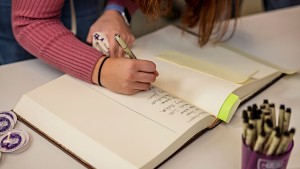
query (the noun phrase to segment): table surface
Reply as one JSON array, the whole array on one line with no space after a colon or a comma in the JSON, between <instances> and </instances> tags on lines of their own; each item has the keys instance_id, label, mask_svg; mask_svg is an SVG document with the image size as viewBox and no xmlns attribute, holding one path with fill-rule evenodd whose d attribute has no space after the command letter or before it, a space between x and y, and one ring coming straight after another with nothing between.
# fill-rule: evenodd
<instances>
[{"instance_id":1,"label":"table surface","mask_svg":"<svg viewBox=\"0 0 300 169\"><path fill-rule=\"evenodd\" d=\"M300 118L300 73L283 78L260 94L243 105L238 109L230 124L221 124L212 130L206 133L197 139L159 168L165 169L184 168L194 169L203 168L220 168L227 169L240 168L241 164L241 137L242 129L241 112L248 105L255 103L261 104L264 98L276 104L277 108L280 103L292 108L292 116L290 126L300 129L300 123L295 122ZM284 56L293 55L293 56L300 55L300 35L291 30L300 30L300 22L291 25L292 28L286 25L286 33L291 41L287 40L279 46L280 42L265 43L266 39L261 37L264 32L269 33L268 29L264 28L259 30L258 35L256 27L265 19L265 22L278 16L284 15L286 19L283 23L296 13L300 16L300 6L277 11L254 15L243 18L243 23L252 23L247 29L238 27L237 34L227 43L233 46L257 56L265 56L267 59L271 55L285 51ZM16 105L22 94L27 92L58 77L64 73L53 68L42 61L36 59L26 61L0 66L0 111L10 110ZM29 132L31 140L30 147L25 151L19 154L9 153L2 153L0 164L0 169L19 169L23 167L33 169L48 168L67 169L65 168L80 169L86 168L33 131L23 124L18 122L16 127ZM288 164L289 169L300 169L300 143L300 135L297 131L294 139L295 145ZM247 37L251 37L251 43L248 42L243 44L245 36L242 32L247 32ZM292 58L300 64L300 56ZM299 47L295 47L296 41ZM291 33L295 34L292 37ZM256 40L259 45L256 45Z\"/></svg>"}]
</instances>

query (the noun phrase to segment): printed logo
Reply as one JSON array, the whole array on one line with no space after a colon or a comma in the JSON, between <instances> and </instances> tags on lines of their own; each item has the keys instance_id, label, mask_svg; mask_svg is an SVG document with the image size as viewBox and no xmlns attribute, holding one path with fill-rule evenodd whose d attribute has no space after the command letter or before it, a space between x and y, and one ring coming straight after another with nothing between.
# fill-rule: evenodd
<instances>
[{"instance_id":1,"label":"printed logo","mask_svg":"<svg viewBox=\"0 0 300 169\"><path fill-rule=\"evenodd\" d=\"M287 164L287 160L284 159L276 160L260 159L262 158L258 159L257 168L258 169L278 169L285 168L283 167Z\"/></svg>"},{"instance_id":2,"label":"printed logo","mask_svg":"<svg viewBox=\"0 0 300 169\"><path fill-rule=\"evenodd\" d=\"M13 150L17 148L22 143L22 139L21 135L20 135L17 133L11 133L10 135L6 135L1 141L1 148L8 150Z\"/></svg>"},{"instance_id":3,"label":"printed logo","mask_svg":"<svg viewBox=\"0 0 300 169\"><path fill-rule=\"evenodd\" d=\"M0 135L3 134L12 129L14 124L13 125L13 121L8 115L0 114Z\"/></svg>"}]
</instances>

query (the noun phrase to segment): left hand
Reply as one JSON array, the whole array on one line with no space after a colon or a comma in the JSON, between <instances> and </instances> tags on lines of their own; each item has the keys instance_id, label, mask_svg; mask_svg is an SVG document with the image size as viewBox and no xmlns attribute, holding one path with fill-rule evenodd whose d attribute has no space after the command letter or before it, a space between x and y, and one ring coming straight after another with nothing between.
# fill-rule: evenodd
<instances>
[{"instance_id":1,"label":"left hand","mask_svg":"<svg viewBox=\"0 0 300 169\"><path fill-rule=\"evenodd\" d=\"M86 41L91 44L92 43L93 33L97 32L101 32L105 34L108 38L109 45L109 49L110 57L123 57L125 53L124 53L123 49L119 46L114 37L114 36L117 32L127 44L130 48L131 47L135 40L135 38L132 33L130 29L126 24L123 18L118 11L110 10L108 10L104 12L102 16L97 19L94 24L90 27L88 35Z\"/></svg>"}]
</instances>

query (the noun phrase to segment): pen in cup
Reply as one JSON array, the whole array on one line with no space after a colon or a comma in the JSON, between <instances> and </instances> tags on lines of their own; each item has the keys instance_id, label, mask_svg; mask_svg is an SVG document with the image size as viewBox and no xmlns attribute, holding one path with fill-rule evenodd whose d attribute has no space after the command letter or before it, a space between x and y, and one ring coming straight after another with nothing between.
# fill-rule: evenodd
<instances>
[{"instance_id":1,"label":"pen in cup","mask_svg":"<svg viewBox=\"0 0 300 169\"><path fill-rule=\"evenodd\" d=\"M252 107L248 105L247 110L243 110L243 133L242 138L244 139L245 143L252 151L257 152L263 154L267 156L278 156L283 154L287 152L289 147L292 143L295 130L294 128L289 130L290 121L291 117L291 108L285 108L285 105L281 104L279 108L279 116L277 126L276 125L275 104L273 103L268 104L268 100L265 100L258 110L256 103Z\"/></svg>"},{"instance_id":2,"label":"pen in cup","mask_svg":"<svg viewBox=\"0 0 300 169\"><path fill-rule=\"evenodd\" d=\"M133 53L125 42L120 36L120 35L116 33L115 35L115 39L119 45L131 59L137 59Z\"/></svg>"}]
</instances>

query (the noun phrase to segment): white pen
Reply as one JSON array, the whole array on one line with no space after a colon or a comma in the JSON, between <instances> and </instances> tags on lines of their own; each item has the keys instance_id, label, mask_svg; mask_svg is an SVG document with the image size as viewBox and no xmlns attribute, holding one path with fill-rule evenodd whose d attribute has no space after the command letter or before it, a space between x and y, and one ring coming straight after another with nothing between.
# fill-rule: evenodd
<instances>
[{"instance_id":1,"label":"white pen","mask_svg":"<svg viewBox=\"0 0 300 169\"><path fill-rule=\"evenodd\" d=\"M245 142L246 140L246 145L252 149L253 143L255 139L254 136L255 133L253 124L249 124L246 132L246 138Z\"/></svg>"},{"instance_id":2,"label":"white pen","mask_svg":"<svg viewBox=\"0 0 300 169\"><path fill-rule=\"evenodd\" d=\"M274 138L273 138L271 143L266 153L267 156L269 156L273 155L276 151L276 149L279 143L281 138L281 134L278 132L277 131Z\"/></svg>"},{"instance_id":3,"label":"white pen","mask_svg":"<svg viewBox=\"0 0 300 169\"><path fill-rule=\"evenodd\" d=\"M246 137L247 130L248 124L248 118L244 118L243 121L243 133L242 136L244 140Z\"/></svg>"},{"instance_id":4,"label":"white pen","mask_svg":"<svg viewBox=\"0 0 300 169\"><path fill-rule=\"evenodd\" d=\"M256 140L257 136L257 123L255 117L256 119L254 112L251 114L251 118L250 116L248 123L253 125L253 130L252 128L253 132L252 130L253 134L253 140Z\"/></svg>"},{"instance_id":5,"label":"white pen","mask_svg":"<svg viewBox=\"0 0 300 169\"><path fill-rule=\"evenodd\" d=\"M263 149L263 153L266 153L268 150L277 132L278 134L280 131L279 127L277 127L279 126L275 127L269 135L268 139L266 141Z\"/></svg>"},{"instance_id":6,"label":"white pen","mask_svg":"<svg viewBox=\"0 0 300 169\"><path fill-rule=\"evenodd\" d=\"M273 128L273 124L271 120L269 119L267 119L263 127L263 131L265 131L267 138L271 133Z\"/></svg>"},{"instance_id":7,"label":"white pen","mask_svg":"<svg viewBox=\"0 0 300 169\"><path fill-rule=\"evenodd\" d=\"M248 125L248 120L249 122L248 115L248 114L246 110L244 110L243 113L243 131L242 138L245 139L246 137L246 132Z\"/></svg>"},{"instance_id":8,"label":"white pen","mask_svg":"<svg viewBox=\"0 0 300 169\"><path fill-rule=\"evenodd\" d=\"M287 142L283 149L283 153L286 153L284 152L288 151L289 146L291 143L293 139L295 132L295 128L292 128L289 132L289 137Z\"/></svg>"},{"instance_id":9,"label":"white pen","mask_svg":"<svg viewBox=\"0 0 300 169\"><path fill-rule=\"evenodd\" d=\"M276 104L272 103L269 105L271 116L271 117L273 125L276 125L276 118L275 109L275 105Z\"/></svg>"},{"instance_id":10,"label":"white pen","mask_svg":"<svg viewBox=\"0 0 300 169\"><path fill-rule=\"evenodd\" d=\"M278 124L279 130L280 128L280 133L282 133L283 129L283 124L285 109L285 105L281 104L279 110Z\"/></svg>"},{"instance_id":11,"label":"white pen","mask_svg":"<svg viewBox=\"0 0 300 169\"><path fill-rule=\"evenodd\" d=\"M256 141L255 142L253 150L256 152L262 153L260 152L262 152L262 148L264 143L266 139L266 134L262 129L262 131L259 135Z\"/></svg>"},{"instance_id":12,"label":"white pen","mask_svg":"<svg viewBox=\"0 0 300 169\"><path fill-rule=\"evenodd\" d=\"M133 53L125 42L120 36L120 35L116 33L115 35L115 39L119 45L131 59L137 59Z\"/></svg>"},{"instance_id":13,"label":"white pen","mask_svg":"<svg viewBox=\"0 0 300 169\"><path fill-rule=\"evenodd\" d=\"M284 150L286 144L287 144L289 136L289 132L287 131L285 131L282 137L276 150L274 153L276 154L274 155L279 155L285 152L285 148Z\"/></svg>"},{"instance_id":14,"label":"white pen","mask_svg":"<svg viewBox=\"0 0 300 169\"><path fill-rule=\"evenodd\" d=\"M290 120L291 116L291 108L287 108L284 114L283 119L283 131L282 132L288 131L289 129Z\"/></svg>"},{"instance_id":15,"label":"white pen","mask_svg":"<svg viewBox=\"0 0 300 169\"><path fill-rule=\"evenodd\" d=\"M263 105L265 105L265 109L269 109L269 103L267 99L264 99L263 101Z\"/></svg>"}]
</instances>

